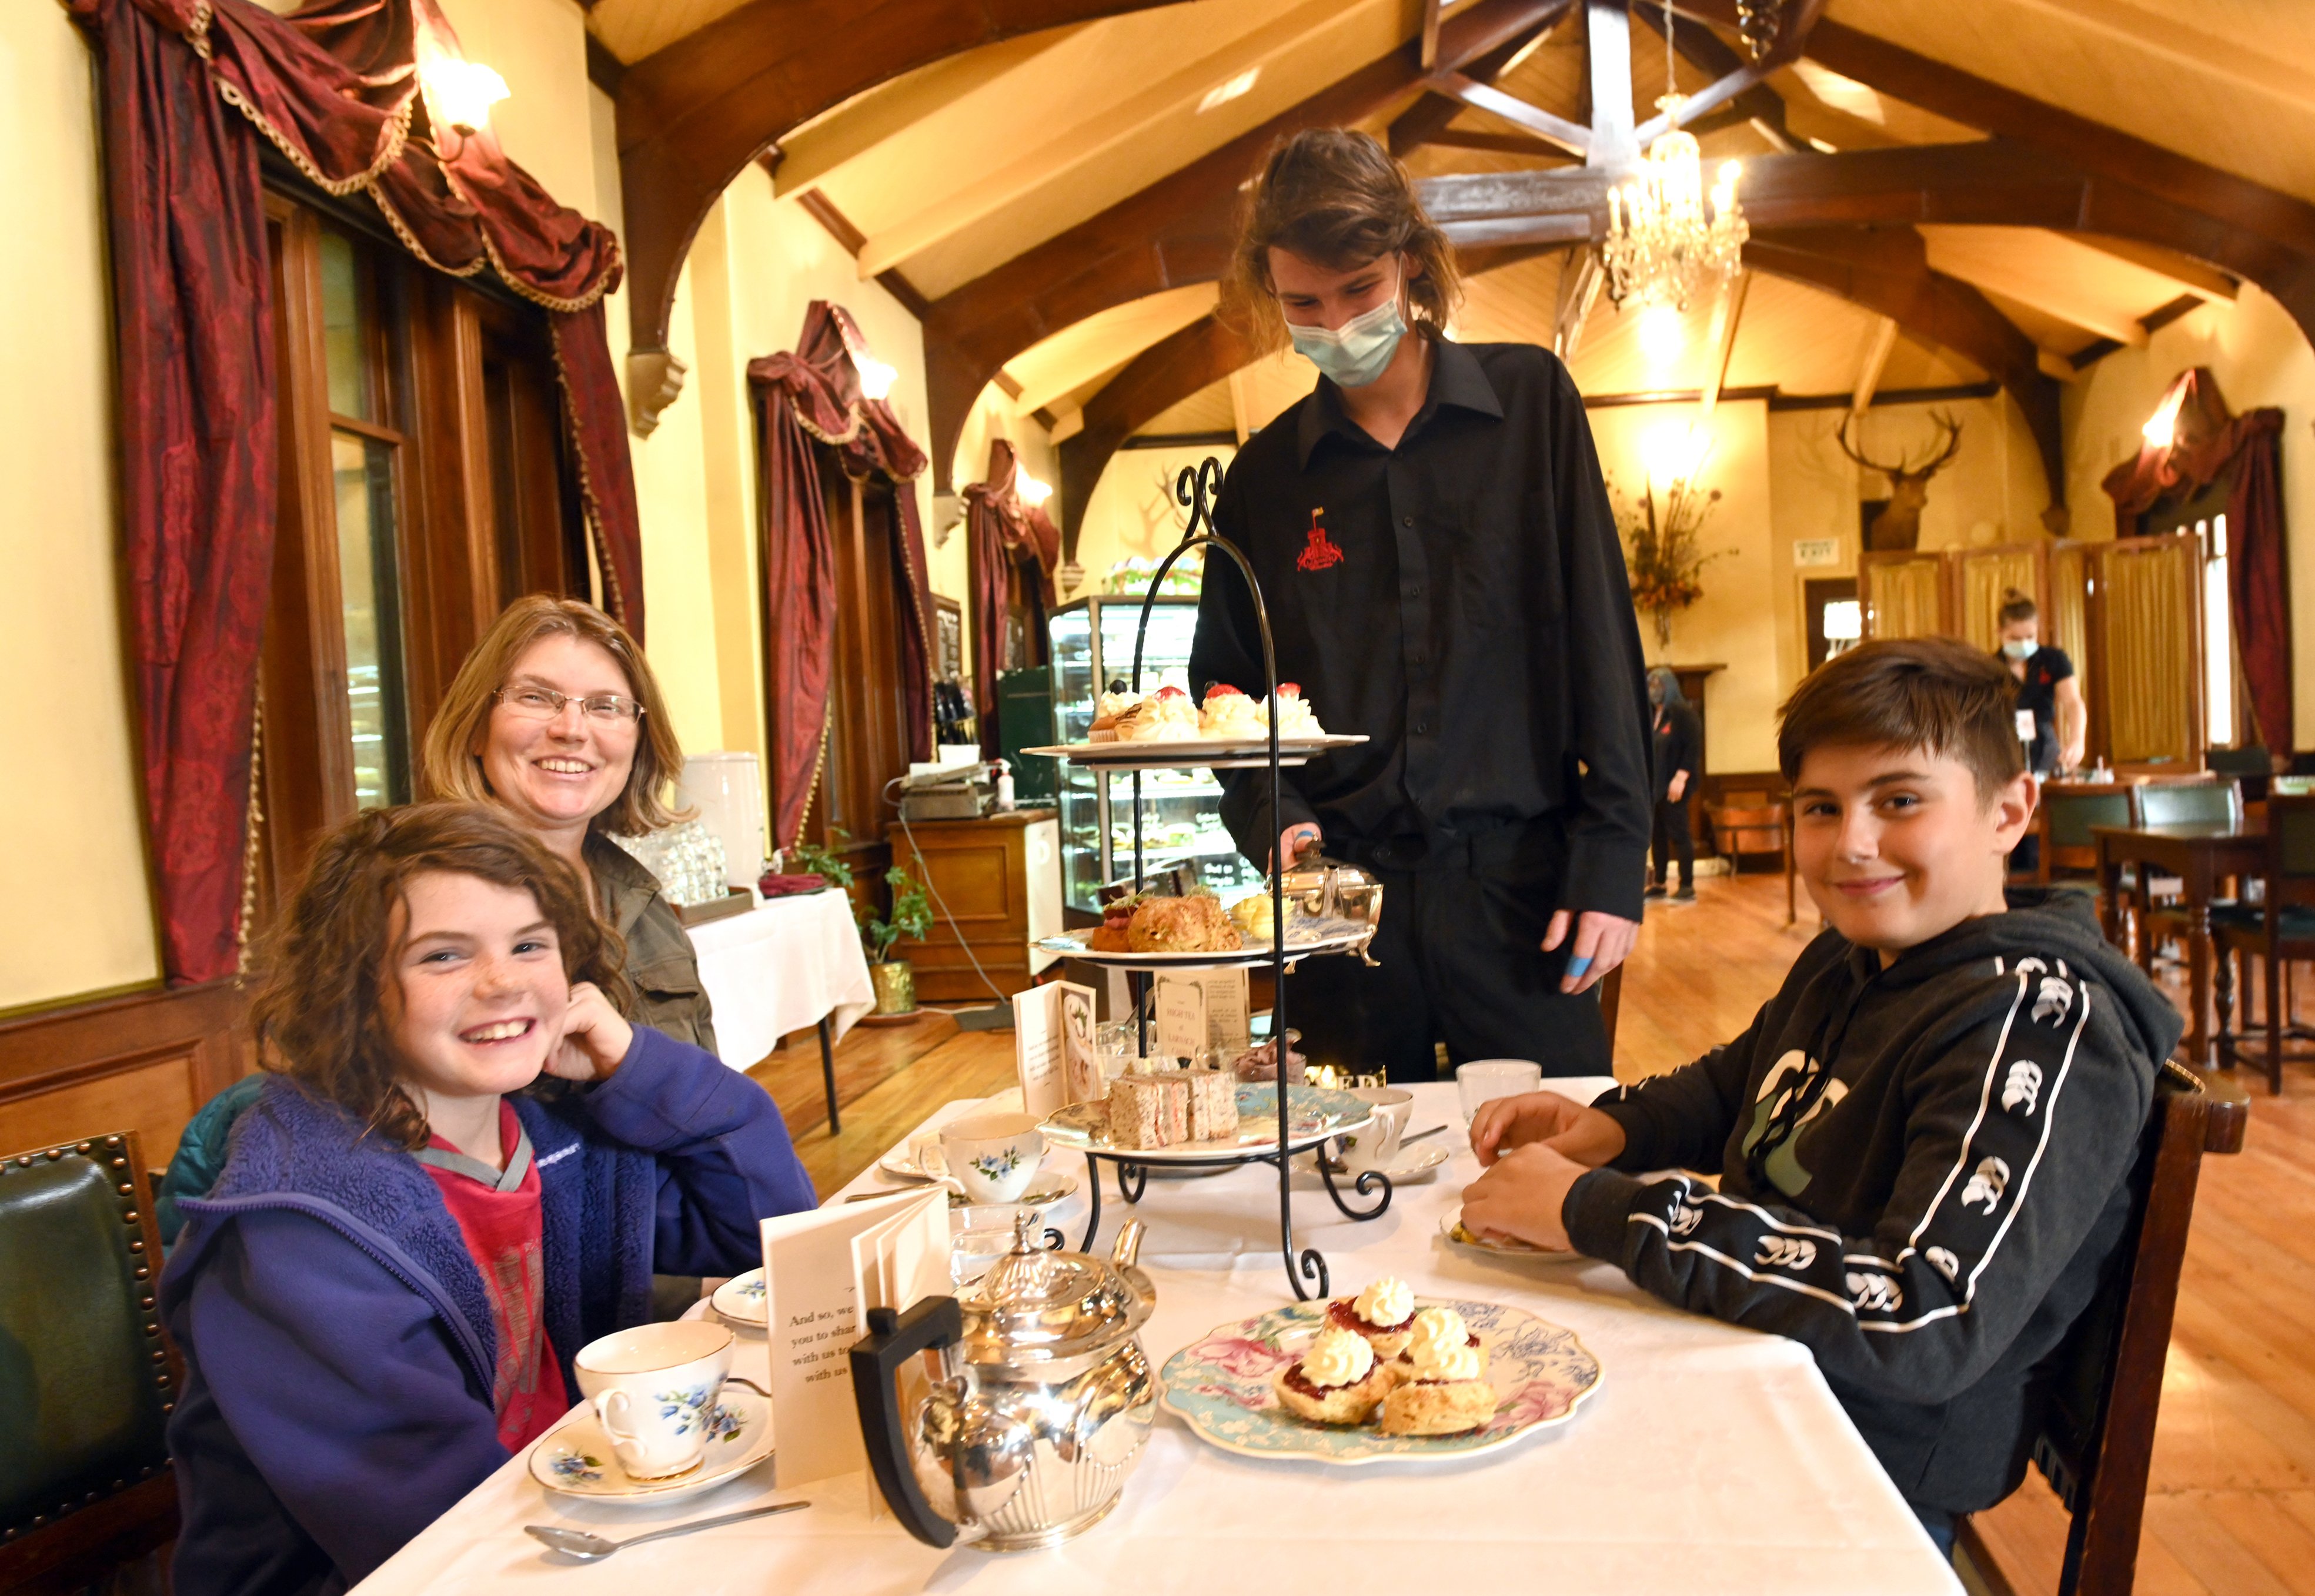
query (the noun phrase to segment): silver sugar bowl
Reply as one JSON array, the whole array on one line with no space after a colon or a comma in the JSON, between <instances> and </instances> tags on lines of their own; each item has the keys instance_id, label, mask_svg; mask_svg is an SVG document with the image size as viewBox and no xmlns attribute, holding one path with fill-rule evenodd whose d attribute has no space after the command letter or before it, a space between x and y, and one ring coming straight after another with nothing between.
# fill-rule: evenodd
<instances>
[{"instance_id":1,"label":"silver sugar bowl","mask_svg":"<svg viewBox=\"0 0 2315 1596\"><path fill-rule=\"evenodd\" d=\"M1158 1380L1136 1334L1154 1308L1155 1287L1134 1263L1144 1227L1136 1219L1122 1227L1111 1261L1039 1247L1033 1213L1018 1220L1016 1248L958 1297L928 1298L906 1312L870 1309L869 1334L849 1354L869 1464L888 1503L914 1537L937 1547L963 1542L990 1551L1027 1550L1058 1544L1092 1526L1113 1507L1149 1435L1155 1415ZM927 1352L937 1356L937 1376L926 1376Z\"/></svg>"}]
</instances>

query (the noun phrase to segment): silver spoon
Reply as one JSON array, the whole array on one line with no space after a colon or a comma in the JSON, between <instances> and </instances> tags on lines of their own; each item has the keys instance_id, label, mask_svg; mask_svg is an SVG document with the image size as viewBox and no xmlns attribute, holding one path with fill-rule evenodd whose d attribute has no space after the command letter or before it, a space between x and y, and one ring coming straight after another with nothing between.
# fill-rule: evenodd
<instances>
[{"instance_id":1,"label":"silver spoon","mask_svg":"<svg viewBox=\"0 0 2315 1596\"><path fill-rule=\"evenodd\" d=\"M583 1561L599 1561L625 1547L749 1520L795 1511L810 1506L810 1502L799 1501L771 1505L676 1526L616 1541L587 1531L556 1526L527 1525L525 1531L551 1548Z\"/></svg>"}]
</instances>

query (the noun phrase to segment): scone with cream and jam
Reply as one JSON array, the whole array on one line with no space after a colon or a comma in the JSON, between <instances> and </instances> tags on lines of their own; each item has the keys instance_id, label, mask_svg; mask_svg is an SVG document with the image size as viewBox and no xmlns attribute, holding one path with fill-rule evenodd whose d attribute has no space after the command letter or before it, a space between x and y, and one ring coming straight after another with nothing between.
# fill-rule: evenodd
<instances>
[{"instance_id":1,"label":"scone with cream and jam","mask_svg":"<svg viewBox=\"0 0 2315 1596\"><path fill-rule=\"evenodd\" d=\"M1302 696L1298 683L1280 683L1273 703L1265 706L1264 726L1266 731L1269 714L1276 716L1278 734L1282 738L1316 738L1326 734L1311 707Z\"/></svg>"},{"instance_id":2,"label":"scone with cream and jam","mask_svg":"<svg viewBox=\"0 0 2315 1596\"><path fill-rule=\"evenodd\" d=\"M1379 1359L1390 1360L1405 1350L1409 1342L1415 1313L1414 1295L1407 1284L1394 1277L1381 1277L1353 1298L1337 1299L1329 1303L1327 1323L1365 1337Z\"/></svg>"},{"instance_id":3,"label":"scone with cream and jam","mask_svg":"<svg viewBox=\"0 0 2315 1596\"><path fill-rule=\"evenodd\" d=\"M1434 1320L1435 1329L1419 1339L1411 1334L1409 1350L1421 1349L1395 1377L1394 1388L1383 1401L1377 1428L1385 1435L1436 1436L1463 1433L1485 1426L1495 1414L1498 1402L1495 1388L1485 1378L1484 1352L1452 1334L1462 1325L1459 1315L1451 1325Z\"/></svg>"},{"instance_id":4,"label":"scone with cream and jam","mask_svg":"<svg viewBox=\"0 0 2315 1596\"><path fill-rule=\"evenodd\" d=\"M1121 712L1113 728L1116 741L1193 740L1200 736L1198 709L1186 692L1176 687L1167 686Z\"/></svg>"},{"instance_id":5,"label":"scone with cream and jam","mask_svg":"<svg viewBox=\"0 0 2315 1596\"><path fill-rule=\"evenodd\" d=\"M1448 1308L1426 1308L1416 1311L1406 1346L1388 1363L1396 1381L1413 1380L1416 1367L1437 1365L1444 1350L1464 1347L1478 1355L1480 1371L1484 1373L1487 1356L1479 1336L1471 1331L1459 1311Z\"/></svg>"},{"instance_id":6,"label":"scone with cream and jam","mask_svg":"<svg viewBox=\"0 0 2315 1596\"><path fill-rule=\"evenodd\" d=\"M1330 1324L1318 1332L1300 1359L1274 1373L1272 1385L1282 1405L1301 1418L1322 1424L1357 1425L1366 1422L1391 1388L1392 1378L1364 1336Z\"/></svg>"}]
</instances>

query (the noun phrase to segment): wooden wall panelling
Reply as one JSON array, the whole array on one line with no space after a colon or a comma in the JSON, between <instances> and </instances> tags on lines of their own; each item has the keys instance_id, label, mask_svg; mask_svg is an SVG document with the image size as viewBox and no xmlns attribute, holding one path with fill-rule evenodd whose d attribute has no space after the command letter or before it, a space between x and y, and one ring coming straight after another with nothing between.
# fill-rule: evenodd
<instances>
[{"instance_id":1,"label":"wooden wall panelling","mask_svg":"<svg viewBox=\"0 0 2315 1596\"><path fill-rule=\"evenodd\" d=\"M246 993L233 980L196 987L140 993L60 1008L0 1023L0 1152L33 1148L125 1129L137 1130L148 1163L158 1168L171 1157L185 1123L203 1103L254 1065L245 1028Z\"/></svg>"},{"instance_id":2,"label":"wooden wall panelling","mask_svg":"<svg viewBox=\"0 0 2315 1596\"><path fill-rule=\"evenodd\" d=\"M1028 838L1030 828L1043 823L1050 830L1057 811L1023 810L976 821L914 822L912 856L909 836L895 825L889 833L896 861L930 877L956 927L936 910L934 925L926 940L896 944L895 953L912 962L919 999L940 1002L968 1002L992 997L972 965L975 958L1001 993L1013 994L1032 985L1027 941L1030 929Z\"/></svg>"}]
</instances>

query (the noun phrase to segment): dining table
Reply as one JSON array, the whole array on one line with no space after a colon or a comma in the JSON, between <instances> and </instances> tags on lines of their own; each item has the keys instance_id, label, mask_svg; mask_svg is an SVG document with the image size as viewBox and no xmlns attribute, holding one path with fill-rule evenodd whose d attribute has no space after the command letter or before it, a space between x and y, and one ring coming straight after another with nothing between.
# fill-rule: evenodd
<instances>
[{"instance_id":1,"label":"dining table","mask_svg":"<svg viewBox=\"0 0 2315 1596\"><path fill-rule=\"evenodd\" d=\"M1477 1254L1449 1243L1441 1228L1478 1172L1451 1083L1415 1085L1410 1134L1439 1126L1451 1156L1424 1183L1399 1184L1380 1217L1352 1222L1316 1187L1294 1196L1297 1245L1322 1250L1338 1296L1395 1274L1422 1297L1507 1304L1573 1332L1602 1366L1600 1385L1564 1422L1474 1459L1346 1466L1235 1455L1209 1444L1163 1406L1114 1512L1074 1538L1045 1550L1005 1554L918 1543L891 1516L872 1516L864 1474L778 1484L776 1459L678 1504L626 1507L554 1495L531 1478L526 1448L356 1587L359 1596L463 1596L503 1592L867 1596L933 1592L976 1596L1087 1596L1087 1592L1437 1593L1456 1596L1547 1590L1564 1596L1693 1596L1709 1591L1785 1596L1950 1596L1963 1586L1880 1467L1801 1343L1676 1310L1637 1290L1614 1265L1577 1257L1516 1258ZM1278 1246L1276 1166L1255 1164L1202 1179L1149 1179L1134 1205L1104 1185L1101 1253L1127 1213L1146 1222L1140 1260L1158 1290L1155 1309L1139 1334L1153 1368L1217 1327L1280 1308L1292 1299ZM650 1543L597 1564L579 1564L527 1537L526 1524L563 1525L616 1538L794 1499L811 1508ZM1081 1184L1047 1219L1077 1243L1087 1212L1084 1157L1049 1147L1044 1167ZM769 1368L760 1334L743 1339L733 1372L762 1381ZM872 1166L828 1201L900 1187ZM898 1145L989 1104L949 1103ZM1614 1083L1595 1078L1545 1084L1585 1101Z\"/></svg>"},{"instance_id":2,"label":"dining table","mask_svg":"<svg viewBox=\"0 0 2315 1596\"><path fill-rule=\"evenodd\" d=\"M877 1001L849 896L840 890L830 889L758 900L749 911L704 922L688 929L702 983L710 1003L721 1058L736 1069L745 1070L763 1061L785 1035L814 1029L820 1046L830 1134L841 1129L832 1061L834 1045Z\"/></svg>"},{"instance_id":3,"label":"dining table","mask_svg":"<svg viewBox=\"0 0 2315 1596\"><path fill-rule=\"evenodd\" d=\"M2257 877L2266 865L2264 815L2249 814L2231 823L2216 821L2128 827L2094 826L2104 934L2115 947L2127 947L2122 918L2124 866L2136 866L2141 918L2139 963L2151 971L2151 949L2142 924L2150 875L2158 871L2180 882L2180 906L2185 916L2189 994L2186 1047L2190 1062L2197 1068L2209 1068L2215 1032L2210 1022L2214 966L2210 910L2220 882Z\"/></svg>"}]
</instances>

